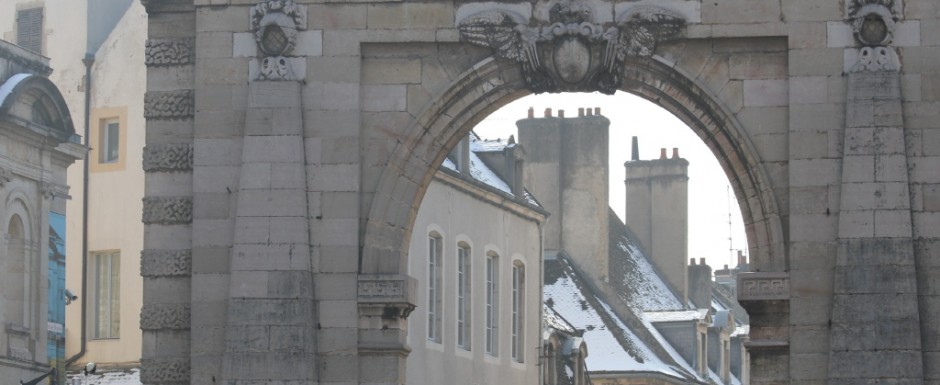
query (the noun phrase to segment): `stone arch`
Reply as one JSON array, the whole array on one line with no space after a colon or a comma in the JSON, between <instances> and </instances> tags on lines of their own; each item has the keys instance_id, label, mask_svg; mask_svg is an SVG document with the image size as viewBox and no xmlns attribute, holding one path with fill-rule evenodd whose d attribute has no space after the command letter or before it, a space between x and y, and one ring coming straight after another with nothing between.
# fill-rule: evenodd
<instances>
[{"instance_id":1,"label":"stone arch","mask_svg":"<svg viewBox=\"0 0 940 385\"><path fill-rule=\"evenodd\" d=\"M497 60L491 57L483 60L461 74L440 96L433 100L418 114L414 124L391 155L388 165L380 178L366 224L360 272L366 274L398 274L405 270L410 229L425 191L436 169L451 148L483 118L503 105L528 94L518 65L514 62ZM769 179L743 127L720 101L690 77L658 57L630 59L626 62L621 90L646 98L671 112L690 127L711 149L726 173L738 199L746 229L751 255L757 265L769 270L786 270L788 266L785 253L785 236L780 213Z\"/></svg>"},{"instance_id":2,"label":"stone arch","mask_svg":"<svg viewBox=\"0 0 940 385\"><path fill-rule=\"evenodd\" d=\"M16 119L48 129L50 134L62 141L72 140L75 131L67 105L62 95L58 89L48 78L38 75L21 73L13 76L0 86L0 116L10 116Z\"/></svg>"}]
</instances>

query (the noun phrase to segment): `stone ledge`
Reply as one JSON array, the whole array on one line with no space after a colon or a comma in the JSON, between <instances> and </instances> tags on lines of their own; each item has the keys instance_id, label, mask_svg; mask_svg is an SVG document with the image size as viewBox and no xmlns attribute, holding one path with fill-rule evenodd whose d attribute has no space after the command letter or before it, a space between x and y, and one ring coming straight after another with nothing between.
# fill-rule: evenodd
<instances>
[{"instance_id":1,"label":"stone ledge","mask_svg":"<svg viewBox=\"0 0 940 385\"><path fill-rule=\"evenodd\" d=\"M375 316L380 315L384 318L407 318L415 306L417 280L407 275L359 275L357 286L357 296L361 316Z\"/></svg>"},{"instance_id":2,"label":"stone ledge","mask_svg":"<svg viewBox=\"0 0 940 385\"><path fill-rule=\"evenodd\" d=\"M738 301L783 300L789 300L790 296L790 285L789 274L784 272L754 272L752 273L742 273L737 276Z\"/></svg>"}]
</instances>

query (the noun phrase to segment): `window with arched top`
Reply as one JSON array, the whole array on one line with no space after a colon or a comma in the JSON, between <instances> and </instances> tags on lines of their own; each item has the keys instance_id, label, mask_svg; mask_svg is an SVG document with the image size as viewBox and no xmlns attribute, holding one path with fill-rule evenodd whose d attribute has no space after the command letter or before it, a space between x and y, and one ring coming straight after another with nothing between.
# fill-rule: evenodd
<instances>
[{"instance_id":1,"label":"window with arched top","mask_svg":"<svg viewBox=\"0 0 940 385\"><path fill-rule=\"evenodd\" d=\"M520 363L524 362L524 346L525 324L525 266L519 260L513 262L512 273L512 322L511 355L513 360Z\"/></svg>"},{"instance_id":2,"label":"window with arched top","mask_svg":"<svg viewBox=\"0 0 940 385\"><path fill-rule=\"evenodd\" d=\"M465 242L459 242L457 246L457 281L456 279L457 287L456 293L457 297L457 346L465 350L471 350L471 312L472 300L471 247Z\"/></svg>"},{"instance_id":3,"label":"window with arched top","mask_svg":"<svg viewBox=\"0 0 940 385\"><path fill-rule=\"evenodd\" d=\"M26 246L26 228L23 220L18 214L14 214L8 223L7 230L7 257L5 261L6 278L1 287L5 304L6 322L18 325L25 326L24 310L26 297L25 286L27 269Z\"/></svg>"},{"instance_id":4,"label":"window with arched top","mask_svg":"<svg viewBox=\"0 0 940 385\"><path fill-rule=\"evenodd\" d=\"M429 341L440 343L442 334L442 286L441 282L442 276L442 258L443 248L441 235L435 232L431 232L428 236L427 283L427 337Z\"/></svg>"},{"instance_id":5,"label":"window with arched top","mask_svg":"<svg viewBox=\"0 0 940 385\"><path fill-rule=\"evenodd\" d=\"M487 253L485 265L485 351L488 355L498 356L498 344L499 296L499 256L493 251Z\"/></svg>"}]
</instances>

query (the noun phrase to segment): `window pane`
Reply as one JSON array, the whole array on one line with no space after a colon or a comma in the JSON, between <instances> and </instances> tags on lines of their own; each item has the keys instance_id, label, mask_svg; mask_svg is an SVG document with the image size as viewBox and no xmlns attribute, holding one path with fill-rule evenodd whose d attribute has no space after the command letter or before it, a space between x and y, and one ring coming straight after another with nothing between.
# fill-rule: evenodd
<instances>
[{"instance_id":1,"label":"window pane","mask_svg":"<svg viewBox=\"0 0 940 385\"><path fill-rule=\"evenodd\" d=\"M95 277L95 307L94 338L118 338L120 330L120 253L102 253L93 255L95 267L94 271Z\"/></svg>"}]
</instances>

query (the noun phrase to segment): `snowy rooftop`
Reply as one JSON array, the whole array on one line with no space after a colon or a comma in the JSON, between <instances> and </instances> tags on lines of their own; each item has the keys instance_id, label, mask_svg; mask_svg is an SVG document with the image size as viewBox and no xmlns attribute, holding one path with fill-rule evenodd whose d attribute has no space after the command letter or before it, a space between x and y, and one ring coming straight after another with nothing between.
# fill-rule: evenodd
<instances>
[{"instance_id":1,"label":"snowy rooftop","mask_svg":"<svg viewBox=\"0 0 940 385\"><path fill-rule=\"evenodd\" d=\"M695 310L667 311L657 312L645 312L644 314L645 318L651 322L668 322L701 320L705 320L708 315L709 309L697 309Z\"/></svg>"},{"instance_id":2,"label":"snowy rooftop","mask_svg":"<svg viewBox=\"0 0 940 385\"><path fill-rule=\"evenodd\" d=\"M67 383L70 385L141 385L140 376L140 370L136 368L125 371L115 371L101 372L83 377L81 374L69 375Z\"/></svg>"},{"instance_id":3,"label":"snowy rooftop","mask_svg":"<svg viewBox=\"0 0 940 385\"><path fill-rule=\"evenodd\" d=\"M683 310L687 308L665 282L634 240L630 232L614 212L610 210L610 248L611 282L620 292L621 299L637 313L645 311Z\"/></svg>"},{"instance_id":4,"label":"snowy rooftop","mask_svg":"<svg viewBox=\"0 0 940 385\"><path fill-rule=\"evenodd\" d=\"M478 152L489 152L502 151L507 145L507 141L503 140L482 140L476 134L471 132L469 136L471 150L469 156L470 165L469 169L470 173L470 177L489 186L494 189L509 195L513 195L511 188L508 183L504 180L477 155ZM527 204L537 207L541 207L537 200L528 191L523 189L523 198ZM459 172L457 165L449 158L445 158L441 166L455 172Z\"/></svg>"},{"instance_id":5,"label":"snowy rooftop","mask_svg":"<svg viewBox=\"0 0 940 385\"><path fill-rule=\"evenodd\" d=\"M592 295L587 297L582 290L580 281L564 259L546 261L546 275L544 291L544 301L576 328L584 330L583 338L590 352L587 358L587 368L591 371L638 371L657 372L680 378L684 377L682 373L659 359L647 345L631 330L601 301Z\"/></svg>"}]
</instances>

